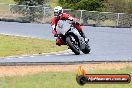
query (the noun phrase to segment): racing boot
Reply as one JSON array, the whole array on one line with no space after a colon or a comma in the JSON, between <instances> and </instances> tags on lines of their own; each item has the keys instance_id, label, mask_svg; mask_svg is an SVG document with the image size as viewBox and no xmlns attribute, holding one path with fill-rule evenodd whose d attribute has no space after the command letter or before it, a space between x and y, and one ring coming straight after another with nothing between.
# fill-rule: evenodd
<instances>
[{"instance_id":1,"label":"racing boot","mask_svg":"<svg viewBox=\"0 0 132 88\"><path fill-rule=\"evenodd\" d=\"M84 39L87 44L89 40L90 39L87 39L83 31L82 32L82 28L79 32L80 34Z\"/></svg>"},{"instance_id":2,"label":"racing boot","mask_svg":"<svg viewBox=\"0 0 132 88\"><path fill-rule=\"evenodd\" d=\"M64 44L62 42L58 37L56 40L56 45L60 46Z\"/></svg>"}]
</instances>

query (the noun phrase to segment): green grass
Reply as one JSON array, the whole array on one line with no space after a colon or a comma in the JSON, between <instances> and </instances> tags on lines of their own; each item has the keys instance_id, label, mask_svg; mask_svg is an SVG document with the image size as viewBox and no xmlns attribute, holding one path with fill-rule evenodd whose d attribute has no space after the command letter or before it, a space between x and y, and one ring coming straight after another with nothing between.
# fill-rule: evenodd
<instances>
[{"instance_id":1,"label":"green grass","mask_svg":"<svg viewBox=\"0 0 132 88\"><path fill-rule=\"evenodd\" d=\"M3 14L4 12L4 14L9 12L9 4L15 4L14 0L0 0L0 14Z\"/></svg>"},{"instance_id":2,"label":"green grass","mask_svg":"<svg viewBox=\"0 0 132 88\"><path fill-rule=\"evenodd\" d=\"M47 0L47 4L49 4L51 8L53 8L58 5L58 0Z\"/></svg>"},{"instance_id":3,"label":"green grass","mask_svg":"<svg viewBox=\"0 0 132 88\"><path fill-rule=\"evenodd\" d=\"M67 72L55 72L51 73L47 72L48 73L41 73L33 75L22 76L8 77L1 77L0 80L0 88L130 88L132 87L132 83L128 84L86 84L83 86L81 86L76 83L75 77L76 75L74 71L73 73ZM120 70L108 70L94 71L90 73L112 73L116 74L117 73L121 74L122 73L126 73L132 75L132 68L128 67Z\"/></svg>"},{"instance_id":4,"label":"green grass","mask_svg":"<svg viewBox=\"0 0 132 88\"><path fill-rule=\"evenodd\" d=\"M46 0L47 1L47 5L48 3L52 9L53 8L58 5L58 0ZM15 4L14 0L0 0L0 3L9 4ZM4 9L4 8L3 7L3 9Z\"/></svg>"},{"instance_id":5,"label":"green grass","mask_svg":"<svg viewBox=\"0 0 132 88\"><path fill-rule=\"evenodd\" d=\"M41 39L31 38L18 37L12 36L0 35L0 57L12 56L17 55L25 55L38 54L45 53L54 52L61 51L66 49L66 46L62 46L60 47L55 45L55 41Z\"/></svg>"},{"instance_id":6,"label":"green grass","mask_svg":"<svg viewBox=\"0 0 132 88\"><path fill-rule=\"evenodd\" d=\"M10 4L14 4L15 3L14 0L0 0L0 3Z\"/></svg>"},{"instance_id":7,"label":"green grass","mask_svg":"<svg viewBox=\"0 0 132 88\"><path fill-rule=\"evenodd\" d=\"M52 7L50 8L53 8L58 5L58 0L46 0L47 4L48 4ZM0 0L0 3L10 4L14 4L15 3L14 0Z\"/></svg>"}]
</instances>

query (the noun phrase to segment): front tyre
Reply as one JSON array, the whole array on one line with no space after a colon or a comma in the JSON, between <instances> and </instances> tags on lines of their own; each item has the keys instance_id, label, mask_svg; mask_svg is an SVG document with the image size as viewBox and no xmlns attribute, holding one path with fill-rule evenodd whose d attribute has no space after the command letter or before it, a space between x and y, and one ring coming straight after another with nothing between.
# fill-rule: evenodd
<instances>
[{"instance_id":1,"label":"front tyre","mask_svg":"<svg viewBox=\"0 0 132 88\"><path fill-rule=\"evenodd\" d=\"M73 37L75 40L76 41L72 41L71 37L69 35L66 39L66 41L71 50L77 55L81 54L80 53L80 50L78 45L75 44L75 42L77 42L75 38Z\"/></svg>"}]
</instances>

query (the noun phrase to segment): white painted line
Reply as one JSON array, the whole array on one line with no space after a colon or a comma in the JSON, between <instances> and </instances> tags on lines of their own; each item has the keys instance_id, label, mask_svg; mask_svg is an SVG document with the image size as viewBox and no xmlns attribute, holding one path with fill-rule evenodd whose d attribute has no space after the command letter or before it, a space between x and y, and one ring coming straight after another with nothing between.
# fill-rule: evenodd
<instances>
[{"instance_id":1,"label":"white painted line","mask_svg":"<svg viewBox=\"0 0 132 88\"><path fill-rule=\"evenodd\" d=\"M61 55L73 53L74 52L68 52L72 50L63 50L65 51L54 52L48 53L36 54L30 55L26 55L14 56L2 57L0 57L0 58L7 59L8 58L9 59L16 58L20 58L29 57L42 56L48 56L57 55Z\"/></svg>"},{"instance_id":2,"label":"white painted line","mask_svg":"<svg viewBox=\"0 0 132 88\"><path fill-rule=\"evenodd\" d=\"M32 38L43 39L41 38L35 37L28 35L27 36L23 35L14 34L6 33L0 33L0 34L5 35L16 36L21 37Z\"/></svg>"},{"instance_id":3,"label":"white painted line","mask_svg":"<svg viewBox=\"0 0 132 88\"><path fill-rule=\"evenodd\" d=\"M23 57L17 57L20 58L25 58Z\"/></svg>"},{"instance_id":4,"label":"white painted line","mask_svg":"<svg viewBox=\"0 0 132 88\"><path fill-rule=\"evenodd\" d=\"M64 55L69 55L71 53L66 52L68 53L64 53Z\"/></svg>"},{"instance_id":5,"label":"white painted line","mask_svg":"<svg viewBox=\"0 0 132 88\"><path fill-rule=\"evenodd\" d=\"M20 55L23 57L27 57L29 55Z\"/></svg>"},{"instance_id":6,"label":"white painted line","mask_svg":"<svg viewBox=\"0 0 132 88\"><path fill-rule=\"evenodd\" d=\"M28 56L31 57L36 57L34 56Z\"/></svg>"},{"instance_id":7,"label":"white painted line","mask_svg":"<svg viewBox=\"0 0 132 88\"><path fill-rule=\"evenodd\" d=\"M33 54L33 56L38 56L40 54Z\"/></svg>"},{"instance_id":8,"label":"white painted line","mask_svg":"<svg viewBox=\"0 0 132 88\"><path fill-rule=\"evenodd\" d=\"M8 60L12 58L6 58Z\"/></svg>"},{"instance_id":9,"label":"white painted line","mask_svg":"<svg viewBox=\"0 0 132 88\"><path fill-rule=\"evenodd\" d=\"M46 56L53 56L51 55L43 55Z\"/></svg>"},{"instance_id":10,"label":"white painted line","mask_svg":"<svg viewBox=\"0 0 132 88\"><path fill-rule=\"evenodd\" d=\"M63 55L61 54L54 54L57 55Z\"/></svg>"}]
</instances>

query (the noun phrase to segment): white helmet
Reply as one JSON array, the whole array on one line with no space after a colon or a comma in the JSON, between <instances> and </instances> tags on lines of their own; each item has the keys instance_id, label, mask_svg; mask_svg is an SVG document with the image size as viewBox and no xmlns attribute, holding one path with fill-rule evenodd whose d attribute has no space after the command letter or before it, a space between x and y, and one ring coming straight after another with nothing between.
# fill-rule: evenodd
<instances>
[{"instance_id":1,"label":"white helmet","mask_svg":"<svg viewBox=\"0 0 132 88\"><path fill-rule=\"evenodd\" d=\"M54 14L55 16L59 16L62 12L62 7L58 6L57 5L54 9Z\"/></svg>"}]
</instances>

